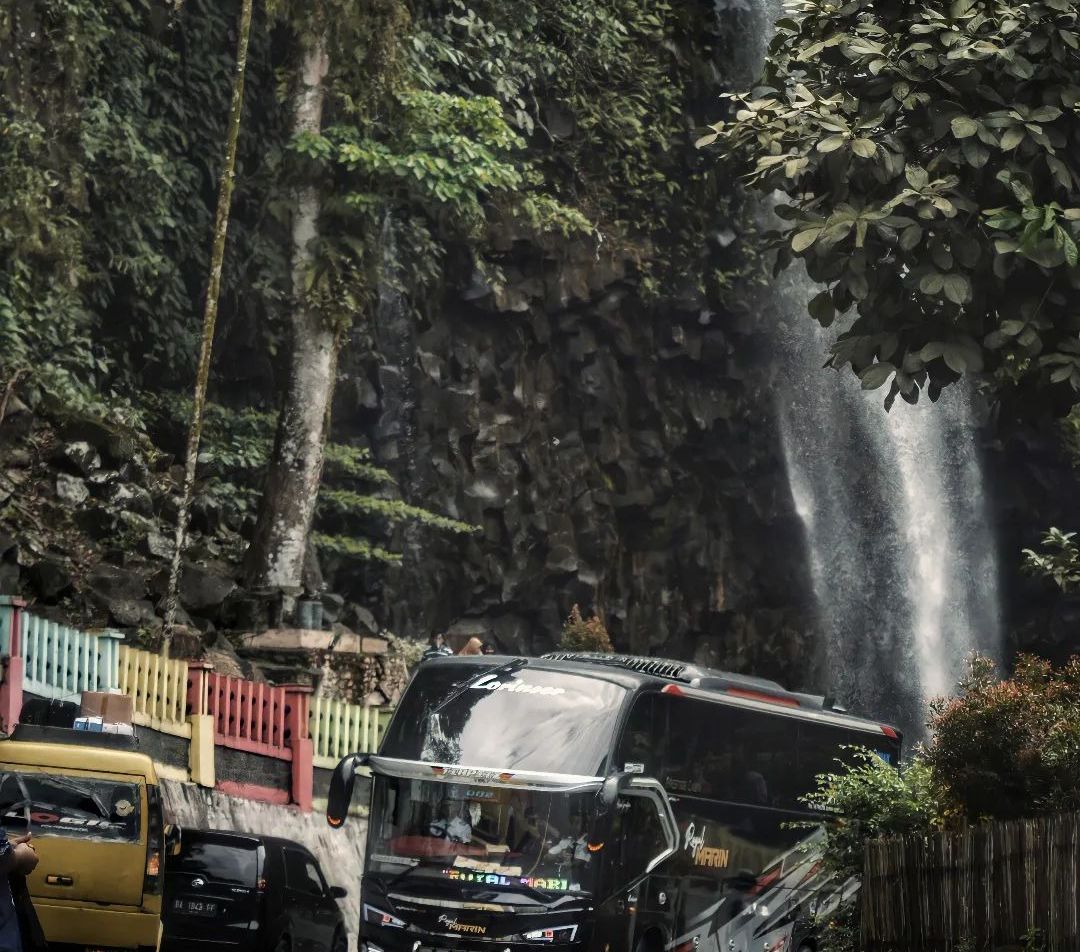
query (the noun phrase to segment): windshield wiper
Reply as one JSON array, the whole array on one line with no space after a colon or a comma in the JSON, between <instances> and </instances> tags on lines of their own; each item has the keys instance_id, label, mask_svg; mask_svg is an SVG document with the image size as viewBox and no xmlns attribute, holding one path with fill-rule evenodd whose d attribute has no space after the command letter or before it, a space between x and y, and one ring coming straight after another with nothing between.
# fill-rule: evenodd
<instances>
[{"instance_id":1,"label":"windshield wiper","mask_svg":"<svg viewBox=\"0 0 1080 952\"><path fill-rule=\"evenodd\" d=\"M518 657L494 668L484 669L480 671L459 687L435 707L428 716L435 717L444 708L460 697L482 678L489 676L516 671L528 663L528 658Z\"/></svg>"},{"instance_id":2,"label":"windshield wiper","mask_svg":"<svg viewBox=\"0 0 1080 952\"><path fill-rule=\"evenodd\" d=\"M404 870L399 873L394 875L385 885L386 892L388 893L401 882L417 870L425 866L440 865L436 863L426 863L421 859L414 865L410 865Z\"/></svg>"}]
</instances>

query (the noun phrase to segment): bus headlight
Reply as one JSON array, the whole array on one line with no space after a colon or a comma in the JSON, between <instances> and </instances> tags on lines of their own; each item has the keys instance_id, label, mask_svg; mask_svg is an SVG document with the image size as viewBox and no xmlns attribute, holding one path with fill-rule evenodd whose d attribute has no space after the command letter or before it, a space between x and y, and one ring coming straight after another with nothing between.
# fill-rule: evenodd
<instances>
[{"instance_id":1,"label":"bus headlight","mask_svg":"<svg viewBox=\"0 0 1080 952\"><path fill-rule=\"evenodd\" d=\"M550 943L569 943L575 939L578 927L574 925L537 930L524 933L522 937L528 941Z\"/></svg>"},{"instance_id":2,"label":"bus headlight","mask_svg":"<svg viewBox=\"0 0 1080 952\"><path fill-rule=\"evenodd\" d=\"M381 926L397 928L406 928L406 923L398 918L375 907L365 904L363 908L364 910L364 920L369 923Z\"/></svg>"}]
</instances>

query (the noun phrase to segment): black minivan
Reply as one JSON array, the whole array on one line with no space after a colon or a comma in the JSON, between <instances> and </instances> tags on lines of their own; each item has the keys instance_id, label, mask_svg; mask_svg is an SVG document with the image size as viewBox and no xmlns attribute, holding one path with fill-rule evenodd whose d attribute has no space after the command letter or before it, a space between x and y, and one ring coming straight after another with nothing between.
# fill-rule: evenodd
<instances>
[{"instance_id":1,"label":"black minivan","mask_svg":"<svg viewBox=\"0 0 1080 952\"><path fill-rule=\"evenodd\" d=\"M197 950L239 952L347 952L348 937L337 901L345 895L345 889L328 886L315 857L303 846L290 840L229 832L182 829L179 848L166 858L163 909L164 936L162 952L193 952Z\"/></svg>"}]
</instances>

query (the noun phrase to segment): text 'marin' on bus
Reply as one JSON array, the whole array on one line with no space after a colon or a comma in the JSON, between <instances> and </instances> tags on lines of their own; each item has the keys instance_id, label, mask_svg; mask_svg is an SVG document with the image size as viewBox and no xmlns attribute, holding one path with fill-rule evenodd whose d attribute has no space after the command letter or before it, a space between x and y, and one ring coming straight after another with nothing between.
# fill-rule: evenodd
<instances>
[{"instance_id":1,"label":"text 'marin' on bus","mask_svg":"<svg viewBox=\"0 0 1080 952\"><path fill-rule=\"evenodd\" d=\"M831 880L817 859L818 817L802 801L820 774L835 770L847 747L869 748L896 765L902 741L896 729L849 715L817 697L788 692L775 683L652 658L556 653L541 658L455 657L426 661L405 691L377 754L355 754L341 761L331 780L327 819L334 828L345 824L357 771L367 766L372 776L360 929L363 952L492 952L558 946L569 952L806 952L816 947L812 921L852 894L858 884Z\"/></svg>"}]
</instances>

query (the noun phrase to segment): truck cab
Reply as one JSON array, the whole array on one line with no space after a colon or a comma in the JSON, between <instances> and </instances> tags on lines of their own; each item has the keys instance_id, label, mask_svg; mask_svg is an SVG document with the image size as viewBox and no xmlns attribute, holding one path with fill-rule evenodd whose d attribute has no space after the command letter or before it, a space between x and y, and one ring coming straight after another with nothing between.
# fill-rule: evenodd
<instances>
[{"instance_id":1,"label":"truck cab","mask_svg":"<svg viewBox=\"0 0 1080 952\"><path fill-rule=\"evenodd\" d=\"M157 775L151 757L135 751L132 737L93 738L83 732L57 728L19 727L15 739L0 741L0 822L9 838L30 833L41 861L27 882L40 922L51 947L158 950L161 940L162 863L165 849L163 815Z\"/></svg>"}]
</instances>

